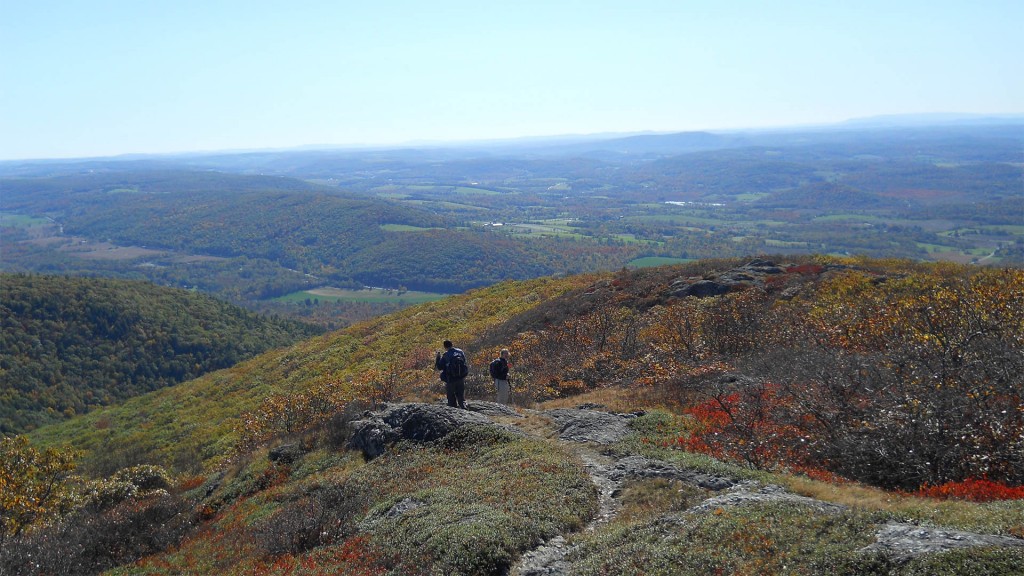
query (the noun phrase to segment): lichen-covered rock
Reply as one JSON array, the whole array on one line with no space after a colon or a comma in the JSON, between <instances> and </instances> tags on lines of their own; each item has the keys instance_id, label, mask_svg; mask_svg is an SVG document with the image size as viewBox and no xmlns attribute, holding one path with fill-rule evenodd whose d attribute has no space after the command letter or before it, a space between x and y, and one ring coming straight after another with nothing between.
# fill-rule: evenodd
<instances>
[{"instance_id":1,"label":"lichen-covered rock","mask_svg":"<svg viewBox=\"0 0 1024 576\"><path fill-rule=\"evenodd\" d=\"M898 561L906 561L916 556L961 548L991 546L1010 547L1024 547L1024 539L997 535L985 535L942 528L926 527L897 523L890 523L882 526L876 536L876 542L862 549L865 552L880 552Z\"/></svg>"},{"instance_id":2,"label":"lichen-covered rock","mask_svg":"<svg viewBox=\"0 0 1024 576\"><path fill-rule=\"evenodd\" d=\"M467 403L467 410L480 413L492 417L503 417L522 418L522 415L517 412L513 407L499 403L487 401L472 401Z\"/></svg>"},{"instance_id":3,"label":"lichen-covered rock","mask_svg":"<svg viewBox=\"0 0 1024 576\"><path fill-rule=\"evenodd\" d=\"M672 295L680 298L687 297L705 298L725 294L731 291L731 285L718 282L711 280L700 280L693 283L684 284L675 290Z\"/></svg>"},{"instance_id":4,"label":"lichen-covered rock","mask_svg":"<svg viewBox=\"0 0 1024 576\"><path fill-rule=\"evenodd\" d=\"M672 283L669 290L669 295L680 298L690 297L704 298L717 296L754 287L764 287L766 277L787 273L785 268L771 261L760 259L756 259L744 265L718 274L712 277L700 278L681 278Z\"/></svg>"},{"instance_id":5,"label":"lichen-covered rock","mask_svg":"<svg viewBox=\"0 0 1024 576\"><path fill-rule=\"evenodd\" d=\"M477 412L435 404L410 403L385 406L381 412L365 412L365 418L350 423L353 433L348 446L353 449L361 450L366 457L372 459L384 453L389 445L402 440L421 442L428 442L442 438L459 427L472 424L497 426L489 417Z\"/></svg>"},{"instance_id":6,"label":"lichen-covered rock","mask_svg":"<svg viewBox=\"0 0 1024 576\"><path fill-rule=\"evenodd\" d=\"M615 464L607 473L608 477L617 482L621 482L626 479L647 478L661 478L677 480L713 491L725 490L738 484L737 480L723 476L704 473L693 470L683 469L661 461L654 460L641 456L629 456L618 460Z\"/></svg>"},{"instance_id":7,"label":"lichen-covered rock","mask_svg":"<svg viewBox=\"0 0 1024 576\"><path fill-rule=\"evenodd\" d=\"M600 444L612 444L621 440L630 432L629 421L637 416L634 414L618 414L579 408L575 409L559 409L544 411L543 415L552 419L559 427L558 434L561 439L582 442L592 442Z\"/></svg>"},{"instance_id":8,"label":"lichen-covered rock","mask_svg":"<svg viewBox=\"0 0 1024 576\"><path fill-rule=\"evenodd\" d=\"M754 481L737 484L731 491L710 498L689 509L688 513L704 513L731 506L739 506L751 504L774 502L781 502L802 505L821 513L830 514L837 514L845 510L843 506L791 493L776 485L763 485Z\"/></svg>"},{"instance_id":9,"label":"lichen-covered rock","mask_svg":"<svg viewBox=\"0 0 1024 576\"><path fill-rule=\"evenodd\" d=\"M276 463L284 465L288 465L296 461L302 456L303 452L300 446L296 444L284 444L271 449L268 455L269 460Z\"/></svg>"}]
</instances>

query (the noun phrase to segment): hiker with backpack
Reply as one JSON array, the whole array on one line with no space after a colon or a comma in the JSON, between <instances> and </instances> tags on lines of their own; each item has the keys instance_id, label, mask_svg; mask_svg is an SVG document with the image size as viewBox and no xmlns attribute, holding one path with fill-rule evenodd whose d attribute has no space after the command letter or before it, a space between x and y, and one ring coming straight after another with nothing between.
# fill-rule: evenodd
<instances>
[{"instance_id":1,"label":"hiker with backpack","mask_svg":"<svg viewBox=\"0 0 1024 576\"><path fill-rule=\"evenodd\" d=\"M509 404L510 392L510 387L509 372L510 366L508 360L509 351L506 349L502 349L498 358L493 359L489 365L490 375L494 381L497 392L497 402L501 404Z\"/></svg>"},{"instance_id":2,"label":"hiker with backpack","mask_svg":"<svg viewBox=\"0 0 1024 576\"><path fill-rule=\"evenodd\" d=\"M451 341L447 340L443 344L446 351L442 354L439 350L435 357L435 369L440 370L440 378L445 384L448 406L453 407L466 408L464 396L465 392L465 378L468 374L468 364L465 354L461 349L454 347Z\"/></svg>"}]
</instances>

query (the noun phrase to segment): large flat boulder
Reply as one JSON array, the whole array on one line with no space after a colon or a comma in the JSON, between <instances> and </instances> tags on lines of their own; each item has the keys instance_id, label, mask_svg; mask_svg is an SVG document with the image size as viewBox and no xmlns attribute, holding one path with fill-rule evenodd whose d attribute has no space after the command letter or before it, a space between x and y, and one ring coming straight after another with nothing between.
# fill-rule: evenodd
<instances>
[{"instance_id":1,"label":"large flat boulder","mask_svg":"<svg viewBox=\"0 0 1024 576\"><path fill-rule=\"evenodd\" d=\"M450 407L438 404L409 403L403 404L387 405L381 411L364 413L363 418L350 424L353 433L349 443L349 448L361 450L367 458L372 459L384 453L389 445L402 440L421 442L428 442L442 438L461 426L470 425L498 425L489 417L479 412Z\"/></svg>"}]
</instances>

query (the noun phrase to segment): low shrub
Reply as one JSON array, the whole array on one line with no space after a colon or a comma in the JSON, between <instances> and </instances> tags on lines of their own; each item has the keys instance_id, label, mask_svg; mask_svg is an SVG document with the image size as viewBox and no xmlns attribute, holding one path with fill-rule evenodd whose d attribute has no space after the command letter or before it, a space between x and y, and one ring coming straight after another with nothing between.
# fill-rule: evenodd
<instances>
[{"instance_id":1,"label":"low shrub","mask_svg":"<svg viewBox=\"0 0 1024 576\"><path fill-rule=\"evenodd\" d=\"M977 502L986 502L1000 500L1007 500L1024 499L1024 486L1008 486L1004 483L994 482L983 478L979 479L972 478L957 482L949 482L935 486L924 485L917 491L917 495L933 498L967 500Z\"/></svg>"},{"instance_id":2,"label":"low shrub","mask_svg":"<svg viewBox=\"0 0 1024 576\"><path fill-rule=\"evenodd\" d=\"M192 528L195 521L191 503L179 497L165 493L140 500L129 499L102 511L89 507L82 508L62 521L10 540L0 550L0 574L15 576L62 574L97 574L103 571L176 546Z\"/></svg>"}]
</instances>

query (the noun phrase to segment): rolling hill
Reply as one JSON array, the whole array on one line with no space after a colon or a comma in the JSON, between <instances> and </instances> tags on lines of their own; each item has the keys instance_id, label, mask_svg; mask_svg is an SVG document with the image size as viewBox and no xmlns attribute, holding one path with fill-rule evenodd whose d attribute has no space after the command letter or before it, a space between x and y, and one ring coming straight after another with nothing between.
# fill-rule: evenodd
<instances>
[{"instance_id":1,"label":"rolling hill","mask_svg":"<svg viewBox=\"0 0 1024 576\"><path fill-rule=\"evenodd\" d=\"M113 404L235 364L273 348L288 345L317 333L315 328L290 321L265 318L202 294L151 285L145 282L36 275L0 274L0 429L4 435L15 434Z\"/></svg>"},{"instance_id":2,"label":"rolling hill","mask_svg":"<svg viewBox=\"0 0 1024 576\"><path fill-rule=\"evenodd\" d=\"M81 272L147 278L158 283L196 287L240 303L277 297L298 290L325 285L358 288L365 285L453 293L506 280L618 267L634 257L637 249L627 246L604 247L584 238L518 242L487 227L467 224L472 217L486 220L486 211L456 197L447 201L445 210L358 194L294 179L205 172L142 171L1 180L3 210L31 215L42 223L34 228L11 228L12 249L4 257L7 270ZM576 257L581 248L592 248L593 256L582 261ZM96 243L100 247L83 255L82 249ZM119 257L118 247L135 247Z\"/></svg>"}]
</instances>

